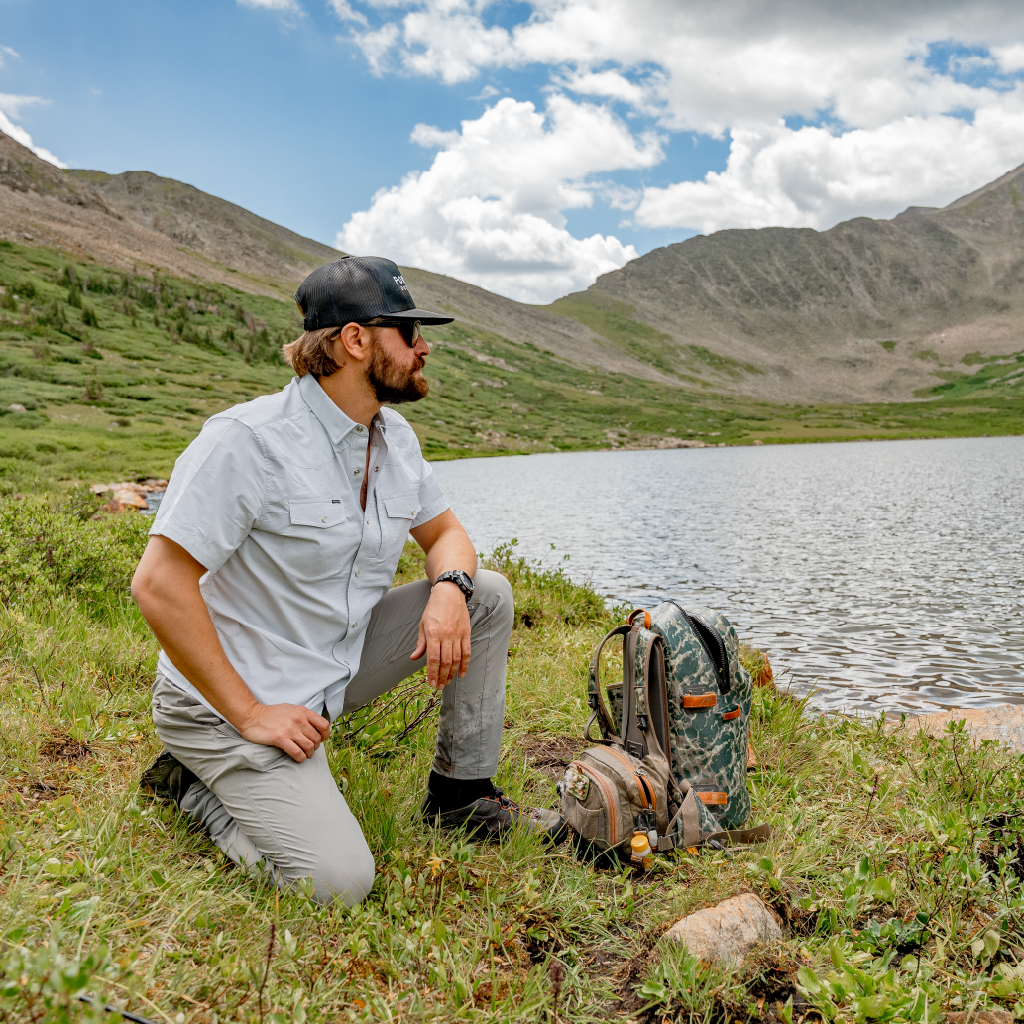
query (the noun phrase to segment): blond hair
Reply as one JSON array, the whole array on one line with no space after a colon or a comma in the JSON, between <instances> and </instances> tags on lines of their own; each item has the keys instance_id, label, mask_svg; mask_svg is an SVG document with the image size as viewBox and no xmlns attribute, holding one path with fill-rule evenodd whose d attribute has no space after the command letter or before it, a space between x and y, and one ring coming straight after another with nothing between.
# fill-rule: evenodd
<instances>
[{"instance_id":1,"label":"blond hair","mask_svg":"<svg viewBox=\"0 0 1024 1024\"><path fill-rule=\"evenodd\" d=\"M296 340L284 345L282 349L283 357L299 377L311 374L316 377L329 376L340 368L334 357L334 342L343 328L335 326L305 332Z\"/></svg>"}]
</instances>

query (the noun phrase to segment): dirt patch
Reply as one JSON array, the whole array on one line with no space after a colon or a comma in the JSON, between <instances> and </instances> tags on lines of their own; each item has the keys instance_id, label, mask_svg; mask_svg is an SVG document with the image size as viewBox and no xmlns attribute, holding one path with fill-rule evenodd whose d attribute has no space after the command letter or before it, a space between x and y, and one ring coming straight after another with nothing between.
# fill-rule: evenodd
<instances>
[{"instance_id":1,"label":"dirt patch","mask_svg":"<svg viewBox=\"0 0 1024 1024\"><path fill-rule=\"evenodd\" d=\"M40 748L40 754L49 760L70 762L78 760L90 755L92 750L87 745L65 734L57 734L43 743Z\"/></svg>"},{"instance_id":2,"label":"dirt patch","mask_svg":"<svg viewBox=\"0 0 1024 1024\"><path fill-rule=\"evenodd\" d=\"M561 777L569 763L583 750L592 745L581 739L569 736L549 737L526 736L522 742L525 755L528 764L556 782Z\"/></svg>"}]
</instances>

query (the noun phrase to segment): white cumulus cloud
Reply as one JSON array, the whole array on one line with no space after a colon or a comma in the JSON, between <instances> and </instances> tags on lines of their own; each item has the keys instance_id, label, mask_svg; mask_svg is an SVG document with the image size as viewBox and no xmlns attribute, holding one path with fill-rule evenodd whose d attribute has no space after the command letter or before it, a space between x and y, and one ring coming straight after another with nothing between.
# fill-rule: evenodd
<instances>
[{"instance_id":1,"label":"white cumulus cloud","mask_svg":"<svg viewBox=\"0 0 1024 1024\"><path fill-rule=\"evenodd\" d=\"M42 159L64 170L68 166L46 148L36 145L28 131L13 122L20 118L21 107L46 104L50 101L40 97L23 95L0 94L0 130L33 152Z\"/></svg>"},{"instance_id":2,"label":"white cumulus cloud","mask_svg":"<svg viewBox=\"0 0 1024 1024\"><path fill-rule=\"evenodd\" d=\"M348 252L385 255L399 262L455 276L524 301L543 302L588 285L597 275L615 269L636 256L636 251L613 236L574 237L566 228L564 211L592 206L594 191L603 187L588 180L590 174L648 167L662 159L661 140L651 133L636 137L608 109L553 94L542 113L531 103L502 99L479 118L462 122L461 130L446 132L421 124L413 131L413 142L440 149L428 171L410 173L398 185L377 192L368 210L357 212L338 234L337 245Z\"/></svg>"},{"instance_id":3,"label":"white cumulus cloud","mask_svg":"<svg viewBox=\"0 0 1024 1024\"><path fill-rule=\"evenodd\" d=\"M487 0L364 0L374 19L351 34L376 73L429 77L448 84L467 82L485 72L493 80L501 69L546 68L551 96L547 125L528 146L489 136L490 126L509 118L525 126L524 106L509 98L459 132L421 129L418 137L442 148L432 168L376 196L370 209L355 215L338 237L351 250L358 241L405 237L384 212L415 211L405 251L407 261L455 274L511 294L551 294L559 281L591 281L617 245L619 262L628 249L614 238L575 239L566 231L561 211L595 200L628 212L635 226L711 231L726 227L803 226L824 229L855 215L889 217L908 205L943 205L1024 161L1024 6L1014 0L866 0L858 4L805 0L528 0L517 18ZM615 181L617 171L654 166L663 150L643 140L639 125L667 135L686 131L730 140L726 170L657 186ZM626 122L605 114L616 127L608 147L584 144L565 170L559 103L594 118L605 108L627 113ZM608 160L611 152L644 154L643 162ZM512 270L529 262L529 245L536 245L537 270ZM501 154L501 173L494 171L485 152Z\"/></svg>"},{"instance_id":4,"label":"white cumulus cloud","mask_svg":"<svg viewBox=\"0 0 1024 1024\"><path fill-rule=\"evenodd\" d=\"M708 233L725 228L753 228L777 225L823 229L855 216L889 218L910 204L942 206L988 182L1024 159L1024 94L1019 90L999 105L976 111L972 122L952 116L906 117L872 130L857 129L835 134L821 127L734 129L727 170L707 174L703 180L679 182L666 188L646 188L633 217L644 227L686 227Z\"/></svg>"}]
</instances>

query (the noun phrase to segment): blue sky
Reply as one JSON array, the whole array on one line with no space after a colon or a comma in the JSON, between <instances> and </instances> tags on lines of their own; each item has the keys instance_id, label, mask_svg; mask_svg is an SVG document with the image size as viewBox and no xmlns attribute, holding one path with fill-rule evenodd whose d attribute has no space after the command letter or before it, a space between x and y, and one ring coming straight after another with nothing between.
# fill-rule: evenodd
<instances>
[{"instance_id":1,"label":"blue sky","mask_svg":"<svg viewBox=\"0 0 1024 1024\"><path fill-rule=\"evenodd\" d=\"M451 274L528 301L547 301L654 247L722 228L780 224L825 228L852 215L891 216L909 204L942 205L1024 160L1023 22L1014 5L910 4L898 18L882 4L861 6L856 22L838 4L736 3L734 18L719 4L682 4L672 0L538 0L537 4L452 0L256 0L177 4L0 0L0 116L69 166L118 171L145 169L195 185L321 241ZM418 124L448 135L422 133L410 139Z\"/></svg>"}]
</instances>

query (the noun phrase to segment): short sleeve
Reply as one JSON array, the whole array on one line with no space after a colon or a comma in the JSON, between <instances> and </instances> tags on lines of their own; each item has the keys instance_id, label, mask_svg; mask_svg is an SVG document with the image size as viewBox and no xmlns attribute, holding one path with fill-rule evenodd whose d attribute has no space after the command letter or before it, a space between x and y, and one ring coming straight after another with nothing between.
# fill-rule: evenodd
<instances>
[{"instance_id":1,"label":"short sleeve","mask_svg":"<svg viewBox=\"0 0 1024 1024\"><path fill-rule=\"evenodd\" d=\"M267 478L265 458L258 440L248 427L231 418L214 418L206 423L201 432L176 460L167 491L160 505L149 534L164 536L180 545L209 571L216 572L235 552L252 530L263 505Z\"/></svg>"},{"instance_id":2,"label":"short sleeve","mask_svg":"<svg viewBox=\"0 0 1024 1024\"><path fill-rule=\"evenodd\" d=\"M448 509L450 505L437 481L430 464L421 458L422 469L419 490L419 497L420 511L412 522L411 528L416 528L431 520Z\"/></svg>"}]
</instances>

